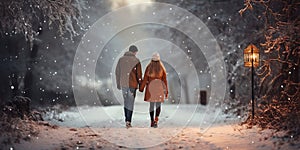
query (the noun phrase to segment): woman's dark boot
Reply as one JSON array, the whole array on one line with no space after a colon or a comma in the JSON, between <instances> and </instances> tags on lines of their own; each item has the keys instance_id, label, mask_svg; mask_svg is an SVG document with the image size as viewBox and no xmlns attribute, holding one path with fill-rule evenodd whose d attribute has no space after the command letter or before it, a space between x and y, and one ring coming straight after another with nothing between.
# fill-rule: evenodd
<instances>
[{"instance_id":1,"label":"woman's dark boot","mask_svg":"<svg viewBox=\"0 0 300 150\"><path fill-rule=\"evenodd\" d=\"M154 111L150 111L149 114L150 112L150 118L151 122L150 126L153 127L154 127Z\"/></svg>"},{"instance_id":2,"label":"woman's dark boot","mask_svg":"<svg viewBox=\"0 0 300 150\"><path fill-rule=\"evenodd\" d=\"M156 128L158 127L158 119L159 121L158 116L155 117L155 118L153 127Z\"/></svg>"}]
</instances>

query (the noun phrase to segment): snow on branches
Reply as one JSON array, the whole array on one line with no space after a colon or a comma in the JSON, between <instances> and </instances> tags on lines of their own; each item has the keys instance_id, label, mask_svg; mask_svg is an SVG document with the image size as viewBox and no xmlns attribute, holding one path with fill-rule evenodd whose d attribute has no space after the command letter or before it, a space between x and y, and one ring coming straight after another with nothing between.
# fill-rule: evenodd
<instances>
[{"instance_id":1,"label":"snow on branches","mask_svg":"<svg viewBox=\"0 0 300 150\"><path fill-rule=\"evenodd\" d=\"M58 32L62 35L67 32L72 35L70 36L77 35L73 25L75 23L79 24L78 18L79 19L81 10L80 6L80 2L77 0L29 0L25 1L19 0L2 0L0 3L1 12L0 10L0 34L3 36L11 36L15 34L21 34L25 35L26 40L33 41L34 37L39 34L39 31L42 30L41 27L44 26L51 28L52 25L58 28Z\"/></svg>"},{"instance_id":2,"label":"snow on branches","mask_svg":"<svg viewBox=\"0 0 300 150\"><path fill-rule=\"evenodd\" d=\"M299 39L300 29L300 18L299 1L293 0L274 0L270 1L258 0L245 0L245 8L239 11L242 14L249 9L254 9L258 8L264 11L262 13L259 17L264 21L264 34L260 35L264 37L264 39L260 45L264 48L264 51L262 61L262 65L258 70L257 74L260 79L260 89L259 93L261 98L258 102L258 108L256 117L253 123L265 128L270 128L280 130L288 130L288 133L296 137L300 137L300 130L299 126L300 120L300 107L299 103L300 95L300 84L299 80L300 76L299 68L300 62L300 43Z\"/></svg>"}]
</instances>

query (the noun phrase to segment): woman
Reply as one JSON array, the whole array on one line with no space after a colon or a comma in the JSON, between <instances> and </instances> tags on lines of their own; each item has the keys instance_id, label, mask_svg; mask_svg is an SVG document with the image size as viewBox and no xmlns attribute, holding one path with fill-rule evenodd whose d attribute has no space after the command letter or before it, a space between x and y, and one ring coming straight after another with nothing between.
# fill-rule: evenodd
<instances>
[{"instance_id":1,"label":"woman","mask_svg":"<svg viewBox=\"0 0 300 150\"><path fill-rule=\"evenodd\" d=\"M157 128L158 118L159 117L161 110L161 103L165 101L163 100L168 97L168 89L166 75L166 71L164 66L160 60L160 57L158 53L154 53L151 61L148 65L145 71L143 80L141 85L139 89L142 93L146 85L146 90L144 100L148 102L150 102L150 106L149 110L151 121L151 127ZM154 116L154 106L156 107L155 110L155 119Z\"/></svg>"}]
</instances>

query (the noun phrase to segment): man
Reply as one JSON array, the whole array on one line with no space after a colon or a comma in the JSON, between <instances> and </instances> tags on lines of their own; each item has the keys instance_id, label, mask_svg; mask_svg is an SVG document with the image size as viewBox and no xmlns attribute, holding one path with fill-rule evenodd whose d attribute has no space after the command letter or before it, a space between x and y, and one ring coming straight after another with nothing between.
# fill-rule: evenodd
<instances>
[{"instance_id":1,"label":"man","mask_svg":"<svg viewBox=\"0 0 300 150\"><path fill-rule=\"evenodd\" d=\"M136 46L133 45L129 47L129 51L125 52L124 56L121 57L118 62L115 73L116 73L116 78L117 88L122 91L123 96L124 100L124 108L126 127L128 128L132 127L131 124L132 115L134 107L134 100L136 95L136 91L140 84L142 79L142 71L140 62L138 58L136 58L136 53L137 55L138 50Z\"/></svg>"}]
</instances>

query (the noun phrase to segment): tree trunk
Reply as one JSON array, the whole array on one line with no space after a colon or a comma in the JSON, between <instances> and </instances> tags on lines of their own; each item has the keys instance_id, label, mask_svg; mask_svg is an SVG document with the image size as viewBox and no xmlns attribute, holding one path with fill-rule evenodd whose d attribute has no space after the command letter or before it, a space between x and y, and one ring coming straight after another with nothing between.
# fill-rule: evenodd
<instances>
[{"instance_id":1,"label":"tree trunk","mask_svg":"<svg viewBox=\"0 0 300 150\"><path fill-rule=\"evenodd\" d=\"M9 64L9 69L8 67L9 73L9 85L8 85L10 90L9 94L10 99L14 98L15 96L19 96L20 94L19 86L19 82L18 78L20 74L20 68L16 68L19 66L19 62L16 60L13 62L15 63ZM14 59L12 58L19 57L19 48L20 50L19 44L16 44L16 40L18 40L18 38L8 38L6 42L7 42L6 47L7 45L8 54L7 58Z\"/></svg>"},{"instance_id":2,"label":"tree trunk","mask_svg":"<svg viewBox=\"0 0 300 150\"><path fill-rule=\"evenodd\" d=\"M20 95L19 86L18 78L19 72L15 71L14 70L10 76L11 82L12 96L13 97L18 96Z\"/></svg>"},{"instance_id":3,"label":"tree trunk","mask_svg":"<svg viewBox=\"0 0 300 150\"><path fill-rule=\"evenodd\" d=\"M31 99L32 97L34 84L33 80L33 76L34 64L35 63L38 51L38 46L36 42L34 42L32 47L30 51L29 52L29 59L30 59L27 63L26 68L26 72L24 80L24 86L25 96Z\"/></svg>"}]
</instances>

